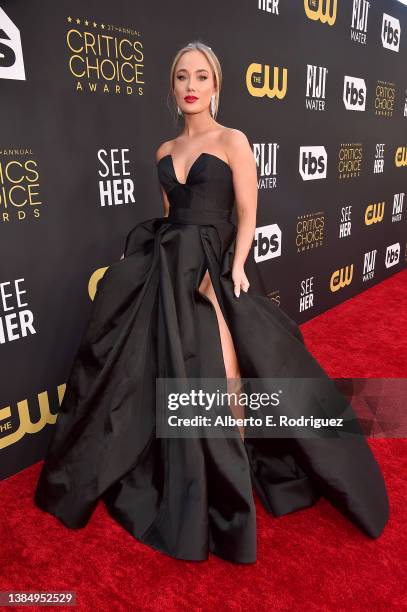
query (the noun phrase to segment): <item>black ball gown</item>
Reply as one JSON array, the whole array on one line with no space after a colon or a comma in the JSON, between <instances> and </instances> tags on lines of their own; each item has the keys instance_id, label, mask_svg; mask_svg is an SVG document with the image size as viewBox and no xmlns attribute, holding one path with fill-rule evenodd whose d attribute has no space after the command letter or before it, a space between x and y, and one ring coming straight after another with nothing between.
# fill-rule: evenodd
<instances>
[{"instance_id":1,"label":"black ball gown","mask_svg":"<svg viewBox=\"0 0 407 612\"><path fill-rule=\"evenodd\" d=\"M185 183L178 182L171 155L164 156L157 164L158 177L170 199L169 217L152 218L137 224L127 235L123 259L113 263L100 279L87 325L67 382L66 390L35 493L35 502L40 508L56 516L69 528L85 527L100 499L112 517L141 542L170 556L186 560L206 560L209 551L231 562L248 563L256 562L256 520L253 487L267 511L277 517L313 505L322 495L367 535L377 539L388 520L388 499L382 474L364 436L313 438L306 437L268 438L259 431L259 437L160 438L156 435L155 378L226 377L216 313L211 301L198 290L207 268L220 306L233 338L242 378L315 377L315 384L304 385L299 396L295 390L284 406L290 417L313 414L322 407L324 415L332 417L352 408L306 347L298 325L267 297L242 291L239 298L234 297L231 271L237 226L230 219L235 200L231 167L214 154L201 153L192 165Z\"/></svg>"}]
</instances>

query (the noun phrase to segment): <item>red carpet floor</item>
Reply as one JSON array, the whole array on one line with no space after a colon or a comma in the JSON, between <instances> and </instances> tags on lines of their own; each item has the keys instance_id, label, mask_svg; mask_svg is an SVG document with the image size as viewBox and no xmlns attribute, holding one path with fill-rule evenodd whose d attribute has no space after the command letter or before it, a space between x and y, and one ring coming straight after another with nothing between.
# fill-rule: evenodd
<instances>
[{"instance_id":1,"label":"red carpet floor","mask_svg":"<svg viewBox=\"0 0 407 612\"><path fill-rule=\"evenodd\" d=\"M54 518L35 507L31 499L42 462L36 464L1 483L0 545L1 567L0 590L76 590L79 610L248 610L252 609L277 611L398 610L407 609L407 569L406 546L407 525L406 441L399 439L369 439L369 443L383 471L390 497L390 520L379 540L371 540L322 498L311 508L277 518L270 515L257 502L258 560L255 565L236 565L223 561L212 555L206 562L186 562L172 559L139 543L111 519L100 502L87 528L74 531L66 528ZM331 377L407 377L407 269L301 326L307 345Z\"/></svg>"}]
</instances>

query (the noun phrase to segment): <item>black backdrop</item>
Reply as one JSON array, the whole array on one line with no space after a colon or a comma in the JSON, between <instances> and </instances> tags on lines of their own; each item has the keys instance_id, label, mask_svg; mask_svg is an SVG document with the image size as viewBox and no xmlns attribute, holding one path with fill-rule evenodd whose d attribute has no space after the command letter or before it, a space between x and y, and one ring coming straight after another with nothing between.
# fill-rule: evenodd
<instances>
[{"instance_id":1,"label":"black backdrop","mask_svg":"<svg viewBox=\"0 0 407 612\"><path fill-rule=\"evenodd\" d=\"M218 122L244 131L251 143L258 164L259 198L256 237L245 270L256 289L275 301L299 324L403 269L406 264L406 215L404 199L407 177L407 8L396 0L350 1L288 0L276 2L248 1L163 2L15 0L1 3L0 18L0 325L1 379L0 412L0 478L4 478L42 458L64 390L64 385L88 317L97 281L110 264L120 258L128 231L139 221L163 214L154 156L157 146L180 131L167 106L169 65L178 48L196 38L211 46L221 61L224 79ZM89 65L90 77L79 75Z\"/></svg>"}]
</instances>

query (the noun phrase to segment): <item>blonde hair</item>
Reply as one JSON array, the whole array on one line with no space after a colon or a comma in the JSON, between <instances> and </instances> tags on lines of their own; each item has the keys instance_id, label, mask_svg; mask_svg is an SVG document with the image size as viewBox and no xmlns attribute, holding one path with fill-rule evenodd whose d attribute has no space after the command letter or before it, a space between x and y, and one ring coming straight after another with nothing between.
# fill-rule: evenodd
<instances>
[{"instance_id":1,"label":"blonde hair","mask_svg":"<svg viewBox=\"0 0 407 612\"><path fill-rule=\"evenodd\" d=\"M212 69L215 86L217 90L213 95L215 96L214 112L212 116L211 108L209 106L209 111L212 117L215 119L217 115L219 106L219 99L222 82L222 72L220 63L216 55L209 46L199 41L192 41L180 49L177 52L173 60L170 71L170 87L169 94L171 97L176 116L178 117L176 100L173 93L174 85L174 80L176 65L183 54L192 50L198 50L202 52L206 58Z\"/></svg>"}]
</instances>

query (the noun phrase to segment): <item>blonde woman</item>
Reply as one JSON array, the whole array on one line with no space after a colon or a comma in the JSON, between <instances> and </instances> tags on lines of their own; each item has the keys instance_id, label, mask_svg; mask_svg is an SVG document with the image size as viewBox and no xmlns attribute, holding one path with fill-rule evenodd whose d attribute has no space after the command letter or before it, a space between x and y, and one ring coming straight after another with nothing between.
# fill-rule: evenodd
<instances>
[{"instance_id":1,"label":"blonde woman","mask_svg":"<svg viewBox=\"0 0 407 612\"><path fill-rule=\"evenodd\" d=\"M256 519L253 489L273 517L311 506L323 495L371 538L378 538L388 519L388 499L383 477L351 407L307 349L297 324L269 299L251 292L244 266L252 244L256 223L257 189L256 165L248 139L241 130L221 125L216 119L222 82L221 66L211 47L195 41L178 50L170 70L170 88L175 110L184 124L178 136L158 146L155 162L163 200L164 215L141 222L127 234L123 258L110 266L99 283L90 319L70 374L53 436L35 494L36 505L59 518L69 528L85 527L101 498L112 517L136 538L151 547L180 560L206 560L210 552L234 563L256 562ZM198 435L159 435L160 405L156 379L226 380L236 392L225 412L233 426L214 436L205 424ZM260 390L271 391L270 379L279 379L284 391L283 402L272 407L275 417L304 418L313 424L317 416L352 424L352 435L345 436L338 430L329 436L283 435L271 437L265 424L252 427L248 409L241 408L242 381L247 378ZM234 207L238 223L231 222Z\"/></svg>"}]
</instances>

